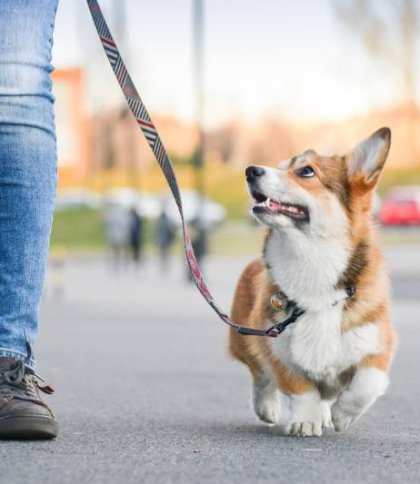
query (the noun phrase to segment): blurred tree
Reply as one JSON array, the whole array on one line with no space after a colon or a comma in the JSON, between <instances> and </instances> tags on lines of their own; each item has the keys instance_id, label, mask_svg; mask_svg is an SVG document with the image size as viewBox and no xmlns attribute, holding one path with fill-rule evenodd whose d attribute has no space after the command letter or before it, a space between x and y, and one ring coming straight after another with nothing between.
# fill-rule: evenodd
<instances>
[{"instance_id":1,"label":"blurred tree","mask_svg":"<svg viewBox=\"0 0 420 484\"><path fill-rule=\"evenodd\" d=\"M418 109L416 95L416 47L418 27L420 27L420 0L393 0L389 2L373 0L332 0L333 6L339 19L352 33L356 35L362 44L372 56L391 64L400 74L403 87L405 101L416 113Z\"/></svg>"}]
</instances>

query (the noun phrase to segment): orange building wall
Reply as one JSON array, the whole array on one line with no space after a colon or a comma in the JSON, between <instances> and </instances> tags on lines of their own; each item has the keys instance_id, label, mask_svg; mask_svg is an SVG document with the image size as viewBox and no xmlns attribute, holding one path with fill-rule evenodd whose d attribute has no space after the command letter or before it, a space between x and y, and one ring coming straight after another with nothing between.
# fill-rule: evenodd
<instances>
[{"instance_id":1,"label":"orange building wall","mask_svg":"<svg viewBox=\"0 0 420 484\"><path fill-rule=\"evenodd\" d=\"M83 181L87 174L90 160L89 139L89 124L87 115L83 74L82 69L58 69L53 74L53 89L56 100L55 106L57 137L59 187Z\"/></svg>"}]
</instances>

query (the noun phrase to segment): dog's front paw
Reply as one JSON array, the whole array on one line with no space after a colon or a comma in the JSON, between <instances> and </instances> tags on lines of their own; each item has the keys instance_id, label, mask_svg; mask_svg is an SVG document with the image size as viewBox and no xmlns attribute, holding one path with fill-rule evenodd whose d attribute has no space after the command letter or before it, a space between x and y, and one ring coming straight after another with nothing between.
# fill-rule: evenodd
<instances>
[{"instance_id":1,"label":"dog's front paw","mask_svg":"<svg viewBox=\"0 0 420 484\"><path fill-rule=\"evenodd\" d=\"M330 403L327 401L323 400L322 402L321 400L321 406L322 426L324 428L333 428L333 424L331 416L331 410Z\"/></svg>"},{"instance_id":2,"label":"dog's front paw","mask_svg":"<svg viewBox=\"0 0 420 484\"><path fill-rule=\"evenodd\" d=\"M332 419L335 430L340 432L345 430L368 409L375 400L385 392L389 382L388 375L384 372L375 368L362 368L357 371L348 387L339 397L332 407Z\"/></svg>"},{"instance_id":3,"label":"dog's front paw","mask_svg":"<svg viewBox=\"0 0 420 484\"><path fill-rule=\"evenodd\" d=\"M347 429L353 422L357 418L358 414L345 409L341 407L338 402L334 404L331 411L332 415L332 421L334 428L337 432L341 432Z\"/></svg>"},{"instance_id":4,"label":"dog's front paw","mask_svg":"<svg viewBox=\"0 0 420 484\"><path fill-rule=\"evenodd\" d=\"M284 430L287 435L299 436L303 437L308 436L322 436L322 426L323 422L320 397L318 391L313 391L300 395L289 395L289 412L284 426Z\"/></svg>"},{"instance_id":5,"label":"dog's front paw","mask_svg":"<svg viewBox=\"0 0 420 484\"><path fill-rule=\"evenodd\" d=\"M308 421L306 422L293 422L289 424L285 427L285 433L288 435L305 437L308 436L322 436L322 421L312 422Z\"/></svg>"}]
</instances>

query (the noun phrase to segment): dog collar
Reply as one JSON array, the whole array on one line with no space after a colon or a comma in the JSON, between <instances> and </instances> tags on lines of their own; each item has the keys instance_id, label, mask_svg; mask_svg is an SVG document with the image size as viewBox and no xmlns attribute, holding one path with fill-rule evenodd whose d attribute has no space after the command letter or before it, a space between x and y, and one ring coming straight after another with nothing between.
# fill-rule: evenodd
<instances>
[{"instance_id":1,"label":"dog collar","mask_svg":"<svg viewBox=\"0 0 420 484\"><path fill-rule=\"evenodd\" d=\"M284 292L280 290L278 293L273 294L270 298L270 303L273 309L277 311L284 311L290 309L291 306L296 307L298 306L294 301L290 301ZM337 300L330 305L334 307L341 301L346 301L353 297L356 291L354 286L349 286L344 289L346 293L346 297L343 299Z\"/></svg>"},{"instance_id":2,"label":"dog collar","mask_svg":"<svg viewBox=\"0 0 420 484\"><path fill-rule=\"evenodd\" d=\"M296 302L288 300L287 296L281 291L279 293L272 295L270 301L273 308L277 310L287 310L291 309L290 315L284 320L269 327L266 331L266 335L277 336L280 334L291 324L297 321L305 312L305 310L299 307ZM356 291L353 285L345 288L346 296L343 300L343 302L353 297ZM340 300L333 302L332 306L336 306L340 301Z\"/></svg>"}]
</instances>

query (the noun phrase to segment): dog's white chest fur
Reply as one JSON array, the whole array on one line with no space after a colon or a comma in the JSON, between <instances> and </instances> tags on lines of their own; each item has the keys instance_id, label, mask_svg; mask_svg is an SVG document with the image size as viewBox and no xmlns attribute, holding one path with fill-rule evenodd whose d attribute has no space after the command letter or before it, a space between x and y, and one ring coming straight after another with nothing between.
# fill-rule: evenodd
<instances>
[{"instance_id":1,"label":"dog's white chest fur","mask_svg":"<svg viewBox=\"0 0 420 484\"><path fill-rule=\"evenodd\" d=\"M322 381L328 384L335 385L340 374L359 362L366 356L378 352L378 328L374 321L344 332L341 329L344 301L346 294L344 290L335 289L338 279L346 268L348 257L345 240L325 240L316 244L301 234L289 237L275 232L267 243L265 257L270 268L269 272L273 280L289 298L307 311L278 338L272 341L273 352L283 362L309 375L315 380Z\"/></svg>"},{"instance_id":2,"label":"dog's white chest fur","mask_svg":"<svg viewBox=\"0 0 420 484\"><path fill-rule=\"evenodd\" d=\"M322 312L307 312L291 326L278 338L272 342L274 354L278 356L281 361L306 373L315 380L324 382L330 385L335 385L340 374L359 362L367 355L376 353L378 349L378 326L372 322L342 333L341 328L342 307L334 307Z\"/></svg>"}]
</instances>

